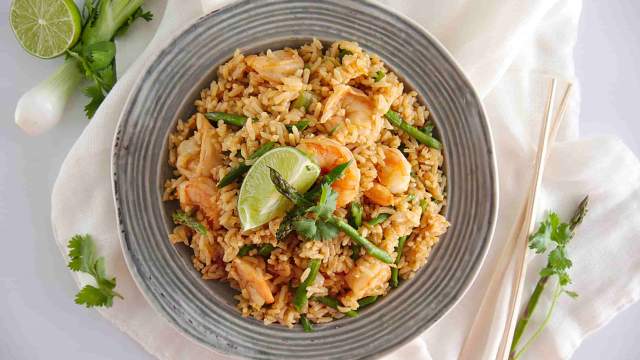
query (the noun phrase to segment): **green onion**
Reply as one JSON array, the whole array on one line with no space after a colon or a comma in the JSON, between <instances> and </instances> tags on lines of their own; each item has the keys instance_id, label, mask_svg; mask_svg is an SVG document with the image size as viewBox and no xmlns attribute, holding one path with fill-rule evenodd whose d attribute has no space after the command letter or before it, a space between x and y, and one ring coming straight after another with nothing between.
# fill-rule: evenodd
<instances>
[{"instance_id":1,"label":"green onion","mask_svg":"<svg viewBox=\"0 0 640 360\"><path fill-rule=\"evenodd\" d=\"M340 124L338 124L332 128L328 133L328 136L334 135L332 134L335 133L340 126Z\"/></svg>"},{"instance_id":2,"label":"green onion","mask_svg":"<svg viewBox=\"0 0 640 360\"><path fill-rule=\"evenodd\" d=\"M352 244L351 248L352 252L351 257L355 262L360 256L361 245L360 247L360 245L356 243L357 244Z\"/></svg>"},{"instance_id":3,"label":"green onion","mask_svg":"<svg viewBox=\"0 0 640 360\"><path fill-rule=\"evenodd\" d=\"M238 166L233 168L218 182L217 187L220 188L224 187L228 185L245 174L249 170L251 166L246 164L243 162L238 165ZM270 141L260 146L248 159L250 160L254 160L260 157L270 150L275 146L275 143Z\"/></svg>"},{"instance_id":4,"label":"green onion","mask_svg":"<svg viewBox=\"0 0 640 360\"><path fill-rule=\"evenodd\" d=\"M435 149L441 149L442 147L441 143L436 139L434 137L427 134L407 123L401 118L399 114L391 110L390 110L384 115L394 127L398 128L417 140L419 142L423 144Z\"/></svg>"},{"instance_id":5,"label":"green onion","mask_svg":"<svg viewBox=\"0 0 640 360\"><path fill-rule=\"evenodd\" d=\"M350 50L339 48L338 57L338 58L341 64L342 63L343 57L347 55L351 55L353 54Z\"/></svg>"},{"instance_id":6,"label":"green onion","mask_svg":"<svg viewBox=\"0 0 640 360\"><path fill-rule=\"evenodd\" d=\"M246 256L250 253L249 252L256 248L256 245L252 244L247 244L249 245L243 245L245 246L241 247L237 254L237 256L241 257Z\"/></svg>"},{"instance_id":7,"label":"green onion","mask_svg":"<svg viewBox=\"0 0 640 360\"><path fill-rule=\"evenodd\" d=\"M415 200L416 196L414 194L410 194L406 197L406 201L409 202L413 202L411 201Z\"/></svg>"},{"instance_id":8,"label":"green onion","mask_svg":"<svg viewBox=\"0 0 640 360\"><path fill-rule=\"evenodd\" d=\"M299 132L301 132L307 128L311 123L311 120L306 119L300 121L295 124L290 125L286 125L286 129L287 128L289 132L293 132L293 127L297 128Z\"/></svg>"},{"instance_id":9,"label":"green onion","mask_svg":"<svg viewBox=\"0 0 640 360\"><path fill-rule=\"evenodd\" d=\"M342 177L344 172L347 168L352 162L352 159L346 162L338 165L333 168L333 169L323 176L322 180L315 185L311 190L304 194L304 197L310 201L315 201L321 193L322 189L322 184L331 185L337 180Z\"/></svg>"},{"instance_id":10,"label":"green onion","mask_svg":"<svg viewBox=\"0 0 640 360\"><path fill-rule=\"evenodd\" d=\"M309 108L313 101L315 97L315 96L312 92L303 90L299 93L301 94L296 99L292 105L294 109L304 109L305 113Z\"/></svg>"},{"instance_id":11,"label":"green onion","mask_svg":"<svg viewBox=\"0 0 640 360\"><path fill-rule=\"evenodd\" d=\"M339 303L337 299L333 297L327 296L321 296L317 297L314 297L312 300L319 302L334 309L338 310ZM351 310L344 313L344 314L349 317L357 317L358 315L357 311Z\"/></svg>"},{"instance_id":12,"label":"green onion","mask_svg":"<svg viewBox=\"0 0 640 360\"><path fill-rule=\"evenodd\" d=\"M293 302L294 306L297 311L301 311L301 310L308 301L307 296L307 287L314 283L320 267L321 261L320 259L312 259L309 264L309 268L310 270L308 275L304 281L300 285L296 290Z\"/></svg>"},{"instance_id":13,"label":"green onion","mask_svg":"<svg viewBox=\"0 0 640 360\"><path fill-rule=\"evenodd\" d=\"M402 256L405 243L408 237L409 236L403 236L398 239L398 244L396 249L397 253L395 263L397 266L400 262ZM399 277L399 268L395 267L391 269L392 273L391 274L391 286L395 288L396 287L398 286L399 282L398 275Z\"/></svg>"},{"instance_id":14,"label":"green onion","mask_svg":"<svg viewBox=\"0 0 640 360\"><path fill-rule=\"evenodd\" d=\"M203 115L208 119L216 123L221 120L227 124L242 127L245 123L248 117L241 115L233 114L222 112L208 112Z\"/></svg>"},{"instance_id":15,"label":"green onion","mask_svg":"<svg viewBox=\"0 0 640 360\"><path fill-rule=\"evenodd\" d=\"M374 82L378 82L382 80L385 76L385 74L382 70L378 70L373 77Z\"/></svg>"},{"instance_id":16,"label":"green onion","mask_svg":"<svg viewBox=\"0 0 640 360\"><path fill-rule=\"evenodd\" d=\"M368 296L358 300L358 303L360 308L365 307L372 304L376 302L378 298L378 296Z\"/></svg>"},{"instance_id":17,"label":"green onion","mask_svg":"<svg viewBox=\"0 0 640 360\"><path fill-rule=\"evenodd\" d=\"M392 215L388 213L380 213L375 217L366 222L368 223L366 224L373 225L371 226L376 225L382 223L386 220Z\"/></svg>"},{"instance_id":18,"label":"green onion","mask_svg":"<svg viewBox=\"0 0 640 360\"><path fill-rule=\"evenodd\" d=\"M306 332L312 332L314 331L311 323L309 319L303 314L300 317L300 322L303 328L303 331Z\"/></svg>"},{"instance_id":19,"label":"green onion","mask_svg":"<svg viewBox=\"0 0 640 360\"><path fill-rule=\"evenodd\" d=\"M350 204L349 217L349 221L350 225L357 229L362 225L362 221L363 209L362 205L358 202L353 202Z\"/></svg>"},{"instance_id":20,"label":"green onion","mask_svg":"<svg viewBox=\"0 0 640 360\"><path fill-rule=\"evenodd\" d=\"M271 253L275 248L272 244L265 244L261 246L258 251L258 254L263 257L269 257Z\"/></svg>"}]
</instances>

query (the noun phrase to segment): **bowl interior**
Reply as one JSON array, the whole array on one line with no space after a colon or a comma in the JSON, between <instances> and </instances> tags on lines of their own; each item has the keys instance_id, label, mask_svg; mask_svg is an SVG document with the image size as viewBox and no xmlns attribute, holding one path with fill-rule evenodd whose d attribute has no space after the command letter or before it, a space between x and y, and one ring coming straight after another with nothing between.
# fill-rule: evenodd
<instances>
[{"instance_id":1,"label":"bowl interior","mask_svg":"<svg viewBox=\"0 0 640 360\"><path fill-rule=\"evenodd\" d=\"M408 341L437 321L461 296L471 283L488 248L496 213L496 180L491 138L481 104L468 81L443 48L419 27L402 17L372 4L356 1L276 1L241 2L201 18L164 49L142 76L125 107L117 132L113 158L114 186L123 251L134 278L153 306L186 335L220 352L256 358L325 358L338 357L363 358L382 354ZM432 253L428 263L415 277L361 313L358 318L348 318L315 327L316 331L309 334L275 325L267 327L253 318L242 318L235 308L235 292L226 283L202 280L191 264L191 249L170 244L167 237L173 226L170 216L177 204L162 202L163 182L171 175L167 160L168 137L178 118L186 120L194 111L193 102L216 76L217 67L229 59L237 48L246 54L286 47L297 47L315 37L326 43L342 39L357 41L365 50L378 54L409 88L414 89L429 108L444 146L449 199L447 217L453 225Z\"/></svg>"}]
</instances>

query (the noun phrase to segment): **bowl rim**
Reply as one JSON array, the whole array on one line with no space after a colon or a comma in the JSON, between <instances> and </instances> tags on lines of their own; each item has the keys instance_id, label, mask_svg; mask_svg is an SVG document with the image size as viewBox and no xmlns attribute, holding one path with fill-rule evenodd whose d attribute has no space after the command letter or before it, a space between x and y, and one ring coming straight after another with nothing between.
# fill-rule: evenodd
<instances>
[{"instance_id":1,"label":"bowl rim","mask_svg":"<svg viewBox=\"0 0 640 360\"><path fill-rule=\"evenodd\" d=\"M117 186L118 178L117 162L122 150L120 136L124 120L130 113L133 100L148 76L151 69L162 53L171 47L182 35L222 10L236 6L242 3L247 3L252 0L226 1L221 7L200 16L178 27L177 31L160 46L151 53L133 84L120 113L115 129L111 150L110 160L112 195L115 207L119 242L126 265L136 285L149 305L153 308L154 312L162 317L170 326L192 342L198 344L215 353L236 358L241 358L239 354L227 352L195 339L170 318L165 312L156 298L151 296L149 288L138 271L125 244L125 231L122 220L122 211L120 207L120 199ZM376 353L369 354L371 358L379 358L396 350L415 339L427 330L435 326L459 303L475 282L486 259L494 237L499 209L499 181L494 138L484 104L473 84L457 60L441 42L438 38L416 21L395 9L389 6L384 6L374 1L365 1L370 5L381 11L393 14L418 29L421 34L429 39L437 49L446 57L476 100L481 114L480 119L486 133L492 188L492 201L493 205L490 209L489 224L484 245L480 254L457 298L449 303L433 323L418 326L400 341L392 344L381 346Z\"/></svg>"}]
</instances>

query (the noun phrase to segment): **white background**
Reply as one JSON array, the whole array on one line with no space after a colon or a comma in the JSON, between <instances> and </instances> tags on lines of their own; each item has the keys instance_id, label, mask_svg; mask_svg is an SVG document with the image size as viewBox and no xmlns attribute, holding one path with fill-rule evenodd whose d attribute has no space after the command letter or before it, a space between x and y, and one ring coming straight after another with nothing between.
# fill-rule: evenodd
<instances>
[{"instance_id":1,"label":"white background","mask_svg":"<svg viewBox=\"0 0 640 360\"><path fill-rule=\"evenodd\" d=\"M52 186L65 155L86 124L79 110L85 99L78 95L72 102L70 113L66 120L52 131L40 137L27 137L13 123L13 113L17 99L24 92L54 70L59 60L41 61L25 54L15 41L7 23L9 2L5 0L0 7L0 224L2 247L0 251L0 359L151 359L142 348L95 312L74 304L73 297L77 289L54 242L50 225L50 195ZM640 2L635 0L601 1L585 0L575 55L577 71L582 89L581 129L583 136L609 134L619 137L640 156L640 120L637 115L640 102ZM623 312L606 326L586 339L575 355L574 359L640 359L639 329L640 317L640 304L636 304Z\"/></svg>"}]
</instances>

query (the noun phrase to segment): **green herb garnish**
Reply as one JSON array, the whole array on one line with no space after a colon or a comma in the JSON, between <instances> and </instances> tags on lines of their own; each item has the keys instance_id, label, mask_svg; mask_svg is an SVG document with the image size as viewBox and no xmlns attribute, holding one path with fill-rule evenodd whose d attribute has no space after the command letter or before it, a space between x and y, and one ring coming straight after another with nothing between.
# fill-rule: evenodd
<instances>
[{"instance_id":1,"label":"green herb garnish","mask_svg":"<svg viewBox=\"0 0 640 360\"><path fill-rule=\"evenodd\" d=\"M103 307L111 307L113 303L113 297L124 298L114 290L116 286L116 279L106 275L105 262L104 257L97 257L95 245L90 235L74 235L68 243L69 255L70 260L67 266L73 271L86 273L90 275L94 278L96 286L90 285L86 285L76 294L75 301L76 304L82 304L89 308L98 306Z\"/></svg>"}]
</instances>

